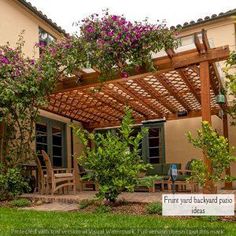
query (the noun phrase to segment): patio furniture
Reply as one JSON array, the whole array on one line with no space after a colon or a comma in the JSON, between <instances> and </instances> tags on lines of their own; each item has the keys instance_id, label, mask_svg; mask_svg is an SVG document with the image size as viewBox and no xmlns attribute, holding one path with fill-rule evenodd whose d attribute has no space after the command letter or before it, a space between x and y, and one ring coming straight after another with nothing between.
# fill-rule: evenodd
<instances>
[{"instance_id":1,"label":"patio furniture","mask_svg":"<svg viewBox=\"0 0 236 236\"><path fill-rule=\"evenodd\" d=\"M188 161L184 170L178 169L178 174L177 178L175 182L176 188L177 186L177 191L187 191L187 188L189 185L191 193L192 192L198 192L198 183L192 180L188 180L192 173L191 166L191 164L194 159ZM168 180L168 191L171 191L171 188L172 182L170 177Z\"/></svg>"},{"instance_id":2,"label":"patio furniture","mask_svg":"<svg viewBox=\"0 0 236 236\"><path fill-rule=\"evenodd\" d=\"M170 177L168 173L171 165L174 164L176 165L178 170L181 169L181 164L179 163L162 163L160 164L153 164L153 169L148 170L147 175L157 175L161 177L161 179L156 181L154 181L153 186L154 184L153 189L155 189L155 185L160 185L160 189L162 192L165 188L165 185L167 185L167 190L168 188Z\"/></svg>"},{"instance_id":3,"label":"patio furniture","mask_svg":"<svg viewBox=\"0 0 236 236\"><path fill-rule=\"evenodd\" d=\"M46 193L46 189L47 177L46 169L43 169L43 168L39 159L37 155L36 158L36 162L37 168L36 172L37 178L37 184L38 192L42 194L45 194Z\"/></svg>"},{"instance_id":4,"label":"patio furniture","mask_svg":"<svg viewBox=\"0 0 236 236\"><path fill-rule=\"evenodd\" d=\"M64 191L67 186L68 189L71 185L72 186L74 194L76 193L76 178L75 169L74 169L69 172L68 173L69 170L65 168L55 169L52 168L51 162L49 157L45 151L44 150L40 151L42 152L43 158L45 162L47 171L47 175L45 176L46 180L46 192L47 194L51 193L52 195L56 192L61 189Z\"/></svg>"},{"instance_id":5,"label":"patio furniture","mask_svg":"<svg viewBox=\"0 0 236 236\"><path fill-rule=\"evenodd\" d=\"M83 167L79 165L75 157L73 159L73 165L75 172L76 185L79 186L79 190L81 191L88 190L96 190L98 189L98 185L95 181L91 180L84 179L84 178L89 171L84 169ZM90 186L92 187L87 187Z\"/></svg>"}]
</instances>

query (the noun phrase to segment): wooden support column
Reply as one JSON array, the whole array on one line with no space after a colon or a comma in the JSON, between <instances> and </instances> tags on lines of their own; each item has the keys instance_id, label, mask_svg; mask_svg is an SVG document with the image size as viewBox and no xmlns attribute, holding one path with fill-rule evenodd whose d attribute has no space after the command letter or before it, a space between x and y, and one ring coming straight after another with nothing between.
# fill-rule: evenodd
<instances>
[{"instance_id":1,"label":"wooden support column","mask_svg":"<svg viewBox=\"0 0 236 236\"><path fill-rule=\"evenodd\" d=\"M209 67L209 63L210 62L206 61L200 63L200 71L201 91L201 101L202 117L202 121L208 121L210 125L212 124L211 120L211 116L210 93L210 80ZM206 181L205 185L203 188L203 193L214 193L216 192L216 188L213 183L213 181L208 178ZM209 174L211 174L213 170L212 169L211 161L210 160L207 156L206 152L204 150L203 153L204 162L207 168Z\"/></svg>"},{"instance_id":2,"label":"wooden support column","mask_svg":"<svg viewBox=\"0 0 236 236\"><path fill-rule=\"evenodd\" d=\"M229 139L228 128L228 118L227 113L224 113L223 118L223 134L225 138ZM232 189L232 182L229 182L225 181L225 185L224 189L228 189L228 190ZM229 176L231 176L231 172L230 167L225 169L225 174Z\"/></svg>"}]
</instances>

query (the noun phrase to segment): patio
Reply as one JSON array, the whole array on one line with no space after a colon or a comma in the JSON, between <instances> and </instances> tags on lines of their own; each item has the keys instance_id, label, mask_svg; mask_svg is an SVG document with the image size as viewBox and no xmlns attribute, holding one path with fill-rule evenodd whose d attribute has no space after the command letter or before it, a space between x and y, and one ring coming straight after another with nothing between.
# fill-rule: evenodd
<instances>
[{"instance_id":1,"label":"patio","mask_svg":"<svg viewBox=\"0 0 236 236\"><path fill-rule=\"evenodd\" d=\"M43 195L35 193L36 194L24 194L20 197L25 198L27 198L36 202L41 201L47 203L51 203L55 202L62 203L78 203L83 200L91 200L95 197L96 191L82 191L74 195L75 194L61 195ZM162 202L162 194L168 194L168 192L157 192L153 193L147 192L133 192L135 193L124 192L119 196L118 200L123 200L129 202L149 203L154 202ZM218 193L221 194L234 194L235 196L235 206L236 204L236 190L219 190Z\"/></svg>"}]
</instances>

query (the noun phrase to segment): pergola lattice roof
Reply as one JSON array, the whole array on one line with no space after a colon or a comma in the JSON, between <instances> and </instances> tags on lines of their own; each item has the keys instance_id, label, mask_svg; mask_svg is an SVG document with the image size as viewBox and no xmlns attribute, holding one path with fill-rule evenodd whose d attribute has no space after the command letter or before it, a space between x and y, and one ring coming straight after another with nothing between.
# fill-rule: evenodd
<instances>
[{"instance_id":1,"label":"pergola lattice roof","mask_svg":"<svg viewBox=\"0 0 236 236\"><path fill-rule=\"evenodd\" d=\"M195 48L187 51L176 53L171 49L167 51L167 55L154 59L154 64L157 68L156 72L139 74L126 78L119 78L100 84L97 79L97 72L85 73L87 72L80 73L79 82L77 75L71 78L67 78L59 82L56 91L50 97L50 102L46 110L59 114L72 119L80 121L88 128L93 128L113 126L119 125L124 113L124 107L127 105L133 109L133 117L138 124L142 121L162 118L171 119L176 119L183 118L180 114L185 114L185 117L190 117L201 116L201 89L200 70L199 63L206 61L209 62L209 69L211 85L210 91L211 105L212 114L217 114L220 108L216 101L215 96L219 94L219 90L222 86L215 62L226 59L230 51L227 46L211 49L204 30L200 38L198 33L194 35ZM93 91L100 87L99 91Z\"/></svg>"}]
</instances>

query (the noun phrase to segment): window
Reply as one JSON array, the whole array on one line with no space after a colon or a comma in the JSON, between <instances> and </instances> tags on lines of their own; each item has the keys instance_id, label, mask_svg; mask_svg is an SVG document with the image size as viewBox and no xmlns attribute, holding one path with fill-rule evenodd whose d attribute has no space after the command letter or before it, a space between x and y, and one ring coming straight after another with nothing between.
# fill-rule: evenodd
<instances>
[{"instance_id":1,"label":"window","mask_svg":"<svg viewBox=\"0 0 236 236\"><path fill-rule=\"evenodd\" d=\"M139 148L141 153L140 154L143 158L143 160L151 164L155 164L164 163L165 161L165 153L164 132L164 125L163 121L158 123L148 123L143 125L148 128L148 133L143 139L139 146ZM142 126L136 126L134 127L133 128L133 136L136 136L138 132L140 132ZM111 129L97 130L97 132L102 133L108 132L110 130L111 132L115 132L117 130L114 128ZM132 151L132 146L130 146L130 150Z\"/></svg>"},{"instance_id":2,"label":"window","mask_svg":"<svg viewBox=\"0 0 236 236\"><path fill-rule=\"evenodd\" d=\"M46 46L47 45L56 39L50 34L41 28L39 28L39 44L42 45ZM41 55L41 51L40 49L40 53Z\"/></svg>"},{"instance_id":3,"label":"window","mask_svg":"<svg viewBox=\"0 0 236 236\"><path fill-rule=\"evenodd\" d=\"M144 139L143 142L143 147L144 145L143 152L143 156L146 161L151 164L155 164L164 163L165 161L165 151L164 146L165 148L164 139L164 127L163 123L153 123L149 124L145 124L145 125L148 129L148 133Z\"/></svg>"},{"instance_id":4,"label":"window","mask_svg":"<svg viewBox=\"0 0 236 236\"><path fill-rule=\"evenodd\" d=\"M36 151L41 161L43 166L45 165L41 154L41 150L45 150L47 152L51 159L52 163L54 167L62 167L66 166L66 143L65 139L66 135L66 127L64 123L52 120L45 118L41 118L41 121L36 124Z\"/></svg>"}]
</instances>

